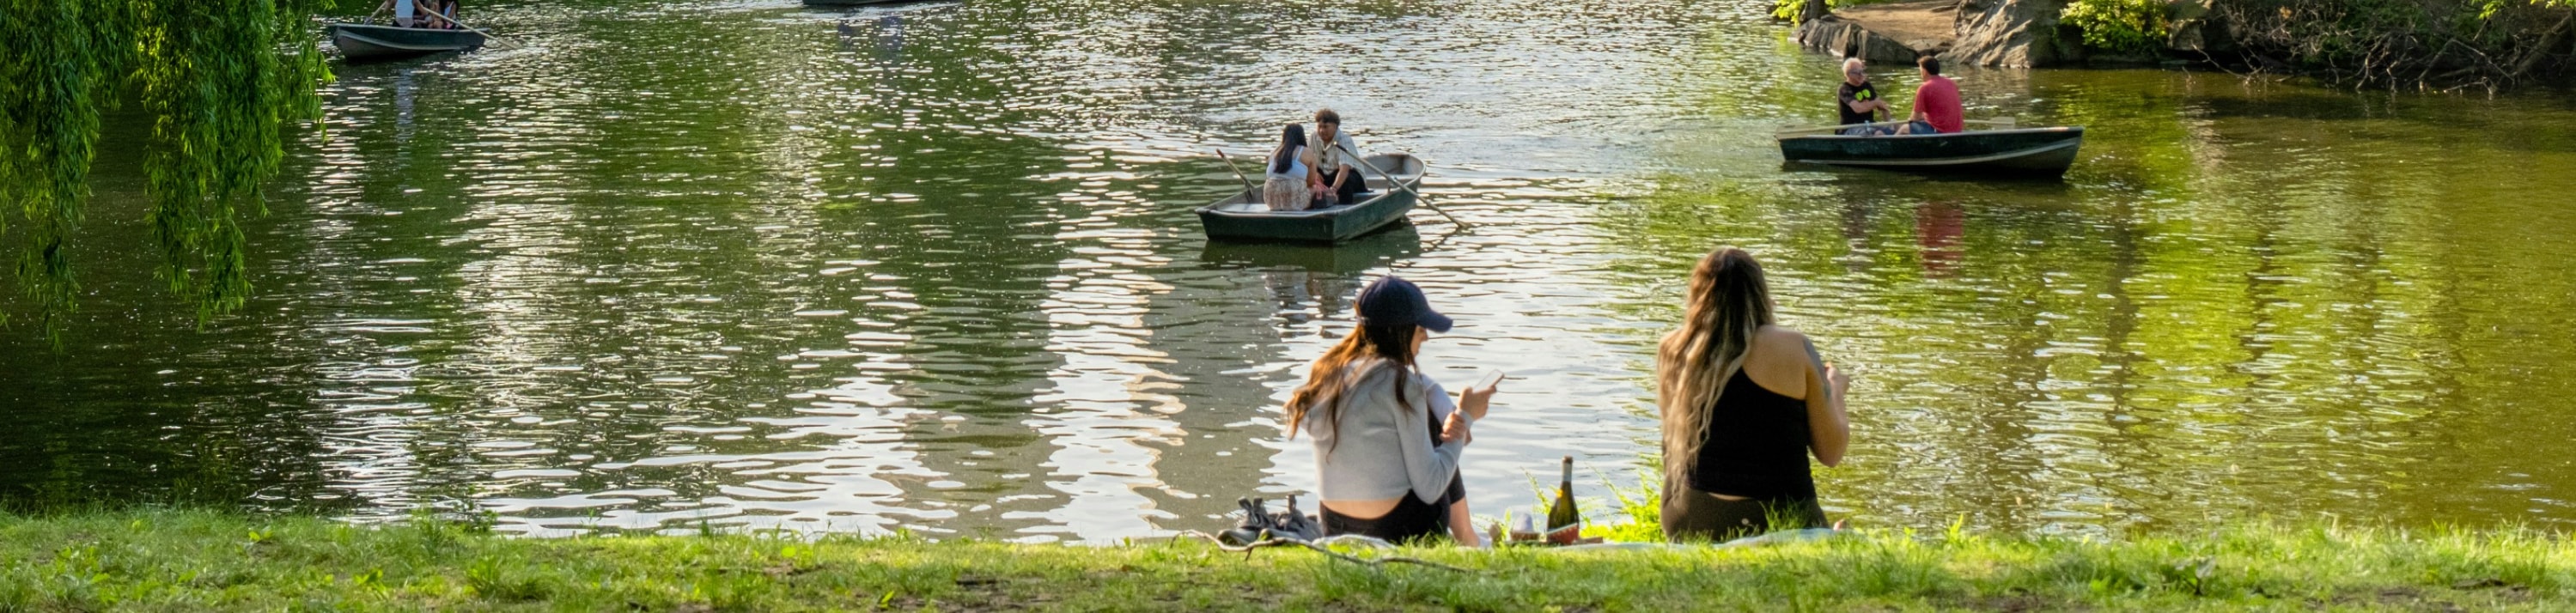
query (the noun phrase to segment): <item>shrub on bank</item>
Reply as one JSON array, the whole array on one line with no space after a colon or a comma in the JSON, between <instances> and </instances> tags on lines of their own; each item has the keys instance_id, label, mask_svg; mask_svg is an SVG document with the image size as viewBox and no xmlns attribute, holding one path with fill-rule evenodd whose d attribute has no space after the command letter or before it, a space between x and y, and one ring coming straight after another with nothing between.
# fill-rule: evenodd
<instances>
[{"instance_id":1,"label":"shrub on bank","mask_svg":"<svg viewBox=\"0 0 2576 613\"><path fill-rule=\"evenodd\" d=\"M2569 0L2065 0L2057 21L2078 31L2085 47L2096 54L2135 59L2167 58L2211 62L2245 69L2314 75L2331 82L2358 87L2494 90L2535 83L2566 72L2576 63L2576 3Z\"/></svg>"},{"instance_id":2,"label":"shrub on bank","mask_svg":"<svg viewBox=\"0 0 2576 613\"><path fill-rule=\"evenodd\" d=\"M269 518L192 511L134 511L39 517L0 517L0 610L1008 610L1623 610L1732 609L2225 610L2268 608L2375 610L2569 610L2576 602L2576 549L2562 535L2528 530L2423 532L2254 524L2187 536L2150 536L2112 541L1887 530L1830 540L1754 548L1592 552L1408 549L1392 552L1464 570L1400 563L1367 566L1286 548L1233 553L1196 541L1155 541L1096 547L836 536L807 539L780 535L614 536L549 539L507 538L464 524L434 522L368 528L316 518Z\"/></svg>"}]
</instances>

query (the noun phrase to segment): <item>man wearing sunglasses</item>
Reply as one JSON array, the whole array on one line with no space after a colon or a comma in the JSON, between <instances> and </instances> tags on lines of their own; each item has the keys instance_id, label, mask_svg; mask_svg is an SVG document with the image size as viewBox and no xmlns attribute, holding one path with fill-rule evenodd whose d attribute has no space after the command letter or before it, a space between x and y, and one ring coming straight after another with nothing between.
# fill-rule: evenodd
<instances>
[{"instance_id":1,"label":"man wearing sunglasses","mask_svg":"<svg viewBox=\"0 0 2576 613\"><path fill-rule=\"evenodd\" d=\"M1864 71L1865 61L1856 57L1845 60L1842 65L1843 83L1838 92L1838 108L1841 125L1872 123L1879 114L1890 112L1888 104L1880 98L1873 85L1868 81ZM1892 130L1881 127L1861 126L1842 130L1841 134L1862 136L1892 133Z\"/></svg>"}]
</instances>

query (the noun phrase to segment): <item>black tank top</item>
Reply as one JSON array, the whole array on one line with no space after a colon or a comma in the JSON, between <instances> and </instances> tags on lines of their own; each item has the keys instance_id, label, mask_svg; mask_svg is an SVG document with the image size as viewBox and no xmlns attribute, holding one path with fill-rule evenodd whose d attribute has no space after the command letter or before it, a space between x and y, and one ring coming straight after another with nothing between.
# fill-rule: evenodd
<instances>
[{"instance_id":1,"label":"black tank top","mask_svg":"<svg viewBox=\"0 0 2576 613\"><path fill-rule=\"evenodd\" d=\"M1740 371L1729 380L1713 408L1712 421L1688 485L1703 492L1762 499L1815 497L1808 459L1810 427L1805 401L1769 391Z\"/></svg>"}]
</instances>

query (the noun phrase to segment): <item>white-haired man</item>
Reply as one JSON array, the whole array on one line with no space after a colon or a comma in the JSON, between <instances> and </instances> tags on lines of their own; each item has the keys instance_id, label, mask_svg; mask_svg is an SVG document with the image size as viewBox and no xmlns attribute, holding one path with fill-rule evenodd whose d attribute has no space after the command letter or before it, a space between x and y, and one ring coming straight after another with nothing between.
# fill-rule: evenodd
<instances>
[{"instance_id":1,"label":"white-haired man","mask_svg":"<svg viewBox=\"0 0 2576 613\"><path fill-rule=\"evenodd\" d=\"M1888 104L1880 98L1873 85L1867 79L1864 71L1865 63L1862 59L1854 57L1842 62L1843 82L1837 95L1840 124L1844 125L1872 123L1879 114L1890 112ZM1844 129L1842 133L1848 135L1862 135L1887 134L1892 130L1864 126Z\"/></svg>"}]
</instances>

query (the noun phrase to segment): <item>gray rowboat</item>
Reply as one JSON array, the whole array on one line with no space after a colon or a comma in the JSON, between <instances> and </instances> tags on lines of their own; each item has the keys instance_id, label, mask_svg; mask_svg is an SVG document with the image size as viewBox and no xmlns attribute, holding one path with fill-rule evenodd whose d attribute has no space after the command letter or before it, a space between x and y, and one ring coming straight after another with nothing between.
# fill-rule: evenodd
<instances>
[{"instance_id":1,"label":"gray rowboat","mask_svg":"<svg viewBox=\"0 0 2576 613\"><path fill-rule=\"evenodd\" d=\"M1946 134L1854 136L1833 134L1779 135L1778 144L1786 161L1919 172L1949 172L2056 177L2063 174L2075 160L2084 132L2083 127L2045 127L2020 129L1977 130Z\"/></svg>"},{"instance_id":2,"label":"gray rowboat","mask_svg":"<svg viewBox=\"0 0 2576 613\"><path fill-rule=\"evenodd\" d=\"M1371 196L1352 204L1300 211L1271 211L1256 190L1248 190L1196 210L1207 236L1213 240L1285 241L1336 243L1347 241L1403 220L1417 201L1412 191L1400 189L1376 173L1363 169ZM1366 161L1387 172L1406 187L1417 189L1426 169L1419 159L1407 154L1369 155Z\"/></svg>"},{"instance_id":3,"label":"gray rowboat","mask_svg":"<svg viewBox=\"0 0 2576 613\"><path fill-rule=\"evenodd\" d=\"M472 49L482 46L487 40L483 34L467 30L430 29L354 23L329 23L327 27L330 38L347 60L362 61L406 58L434 53Z\"/></svg>"}]
</instances>

